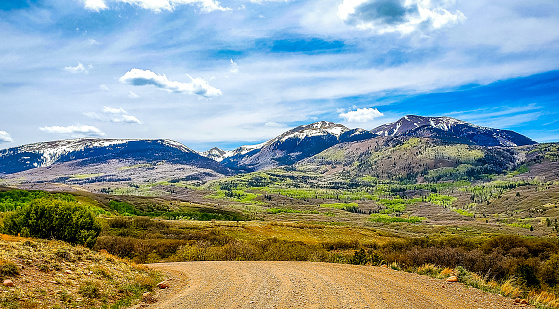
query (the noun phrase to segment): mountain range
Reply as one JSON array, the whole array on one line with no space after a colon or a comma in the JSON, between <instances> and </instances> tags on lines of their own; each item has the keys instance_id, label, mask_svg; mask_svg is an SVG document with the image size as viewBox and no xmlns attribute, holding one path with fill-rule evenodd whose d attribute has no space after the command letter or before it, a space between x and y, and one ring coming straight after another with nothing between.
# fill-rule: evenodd
<instances>
[{"instance_id":1,"label":"mountain range","mask_svg":"<svg viewBox=\"0 0 559 309\"><path fill-rule=\"evenodd\" d=\"M100 139L86 138L36 143L8 149L0 150L0 176L7 179L19 178L29 181L57 181L79 183L117 181L142 179L147 182L171 178L186 180L199 180L204 181L236 173L251 172L281 166L289 166L299 162L313 162L312 158L333 147L340 149L349 145L363 143L369 145L382 143L386 147L394 147L411 138L419 138L434 141L438 144L460 144L486 148L510 148L535 144L530 138L512 131L482 127L449 117L427 117L408 115L395 122L382 125L369 131L360 128L350 129L340 124L324 121L296 127L262 144L242 146L230 151L215 148L199 153L175 141L167 140ZM97 175L93 177L81 176L76 179L75 175Z\"/></svg>"}]
</instances>

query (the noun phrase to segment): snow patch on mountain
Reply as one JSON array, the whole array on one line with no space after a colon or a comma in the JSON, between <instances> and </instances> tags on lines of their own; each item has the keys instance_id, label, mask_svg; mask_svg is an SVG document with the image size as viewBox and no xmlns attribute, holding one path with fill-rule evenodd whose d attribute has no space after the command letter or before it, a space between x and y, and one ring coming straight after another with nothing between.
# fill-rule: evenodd
<instances>
[{"instance_id":1,"label":"snow patch on mountain","mask_svg":"<svg viewBox=\"0 0 559 309\"><path fill-rule=\"evenodd\" d=\"M443 130L448 132L454 126L460 124L467 125L478 128L479 127L457 119L449 117L427 117L412 115L407 115L395 122L382 125L370 131L380 136L395 136L403 134L408 131L424 126L429 126Z\"/></svg>"},{"instance_id":2,"label":"snow patch on mountain","mask_svg":"<svg viewBox=\"0 0 559 309\"><path fill-rule=\"evenodd\" d=\"M420 137L436 137L461 143L474 144L482 146L499 146L510 147L533 144L535 142L524 136L513 131L496 129L480 126L449 117L427 117L411 115L407 115L395 122L382 125L370 131L372 133L381 136L399 136L406 135Z\"/></svg>"},{"instance_id":3,"label":"snow patch on mountain","mask_svg":"<svg viewBox=\"0 0 559 309\"><path fill-rule=\"evenodd\" d=\"M285 141L291 138L304 139L308 137L326 135L332 135L338 137L343 133L350 130L348 128L340 124L325 121L321 121L312 124L300 126L293 129L289 131L270 141L269 144L278 141Z\"/></svg>"},{"instance_id":4,"label":"snow patch on mountain","mask_svg":"<svg viewBox=\"0 0 559 309\"><path fill-rule=\"evenodd\" d=\"M77 138L79 139L74 139L34 143L0 151L0 157L22 153L34 153L41 156L40 162L32 163L36 167L49 166L57 162L58 159L67 154L75 152L82 151L86 149L101 148L124 144L135 141L143 141L140 139L108 139L86 138ZM195 153L194 151L178 142L170 140L154 140L164 145L178 149L184 152Z\"/></svg>"}]
</instances>

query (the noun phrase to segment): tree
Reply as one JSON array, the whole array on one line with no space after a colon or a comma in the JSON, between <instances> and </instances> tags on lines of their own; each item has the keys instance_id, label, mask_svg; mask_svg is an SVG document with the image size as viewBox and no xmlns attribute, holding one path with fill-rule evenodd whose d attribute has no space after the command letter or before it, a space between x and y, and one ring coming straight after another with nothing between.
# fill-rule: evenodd
<instances>
[{"instance_id":1,"label":"tree","mask_svg":"<svg viewBox=\"0 0 559 309\"><path fill-rule=\"evenodd\" d=\"M74 244L81 244L92 248L101 230L101 226L94 214L86 207L74 201L66 201L50 198L40 198L33 201L28 205L8 215L4 220L4 232L8 234L49 239L56 239L68 242Z\"/></svg>"}]
</instances>

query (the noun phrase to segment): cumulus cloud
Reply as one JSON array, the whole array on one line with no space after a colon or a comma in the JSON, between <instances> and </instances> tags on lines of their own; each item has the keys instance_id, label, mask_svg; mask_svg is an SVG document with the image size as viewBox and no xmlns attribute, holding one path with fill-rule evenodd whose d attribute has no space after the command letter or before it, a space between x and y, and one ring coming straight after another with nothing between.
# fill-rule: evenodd
<instances>
[{"instance_id":1,"label":"cumulus cloud","mask_svg":"<svg viewBox=\"0 0 559 309\"><path fill-rule=\"evenodd\" d=\"M456 0L344 0L338 8L338 16L347 24L355 26L360 29L372 31L379 34L398 32L402 34L409 34L416 31L427 32L462 22L466 19L465 15L461 12L457 10L452 14L449 10L454 4Z\"/></svg>"},{"instance_id":2,"label":"cumulus cloud","mask_svg":"<svg viewBox=\"0 0 559 309\"><path fill-rule=\"evenodd\" d=\"M344 113L339 114L339 117L346 120L350 122L367 122L376 118L378 118L383 116L385 115L378 110L379 109L373 108L358 108L358 109Z\"/></svg>"},{"instance_id":3,"label":"cumulus cloud","mask_svg":"<svg viewBox=\"0 0 559 309\"><path fill-rule=\"evenodd\" d=\"M143 8L144 9L156 12L167 11L173 11L177 7L185 4L198 6L203 12L224 11L230 10L230 8L222 7L218 1L210 0L109 0L109 1L125 3ZM106 4L108 0L85 0L85 8L94 11L98 11L109 8Z\"/></svg>"},{"instance_id":4,"label":"cumulus cloud","mask_svg":"<svg viewBox=\"0 0 559 309\"><path fill-rule=\"evenodd\" d=\"M70 73L74 74L83 73L88 74L89 72L89 70L93 69L93 67L90 63L86 68L82 63L77 63L79 64L75 67L73 67L69 66L64 68L64 70Z\"/></svg>"},{"instance_id":5,"label":"cumulus cloud","mask_svg":"<svg viewBox=\"0 0 559 309\"><path fill-rule=\"evenodd\" d=\"M4 131L0 131L0 144L3 143L13 142L13 140L8 132Z\"/></svg>"},{"instance_id":6,"label":"cumulus cloud","mask_svg":"<svg viewBox=\"0 0 559 309\"><path fill-rule=\"evenodd\" d=\"M85 125L77 125L73 126L52 126L40 127L39 129L44 132L48 133L57 134L65 134L70 135L73 137L85 136L94 137L98 137L105 136L105 133L99 129L93 126Z\"/></svg>"},{"instance_id":7,"label":"cumulus cloud","mask_svg":"<svg viewBox=\"0 0 559 309\"><path fill-rule=\"evenodd\" d=\"M86 9L93 11L99 12L100 10L104 10L108 8L104 0L85 0L84 5Z\"/></svg>"},{"instance_id":8,"label":"cumulus cloud","mask_svg":"<svg viewBox=\"0 0 559 309\"><path fill-rule=\"evenodd\" d=\"M170 92L178 93L195 94L207 98L221 95L221 90L210 86L208 82L200 78L192 78L191 76L187 75L191 80L191 83L184 83L175 81L171 81L164 75L159 75L149 70L132 69L118 80L122 83L128 84L136 86L151 85Z\"/></svg>"},{"instance_id":9,"label":"cumulus cloud","mask_svg":"<svg viewBox=\"0 0 559 309\"><path fill-rule=\"evenodd\" d=\"M104 91L108 91L110 90L105 84L101 84L99 87L100 90Z\"/></svg>"},{"instance_id":10,"label":"cumulus cloud","mask_svg":"<svg viewBox=\"0 0 559 309\"><path fill-rule=\"evenodd\" d=\"M134 116L130 115L122 108L113 108L115 107L104 106L101 113L89 112L84 113L85 116L92 119L100 121L107 122L126 124L143 124L140 120Z\"/></svg>"},{"instance_id":11,"label":"cumulus cloud","mask_svg":"<svg viewBox=\"0 0 559 309\"><path fill-rule=\"evenodd\" d=\"M131 91L129 91L128 97L132 99L137 99L142 97L137 94Z\"/></svg>"}]
</instances>

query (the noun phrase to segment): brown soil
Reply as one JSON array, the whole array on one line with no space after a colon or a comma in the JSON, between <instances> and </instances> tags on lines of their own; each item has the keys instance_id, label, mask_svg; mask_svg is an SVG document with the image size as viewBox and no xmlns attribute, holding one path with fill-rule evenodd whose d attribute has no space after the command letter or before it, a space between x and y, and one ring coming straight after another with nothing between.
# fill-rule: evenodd
<instances>
[{"instance_id":1,"label":"brown soil","mask_svg":"<svg viewBox=\"0 0 559 309\"><path fill-rule=\"evenodd\" d=\"M519 308L512 299L488 293L456 283L448 283L441 280L379 267L303 262L186 262L153 264L148 267L162 271L170 276L170 288L159 292L157 296L158 300L156 304L143 304L139 307L156 308L462 308Z\"/></svg>"}]
</instances>

